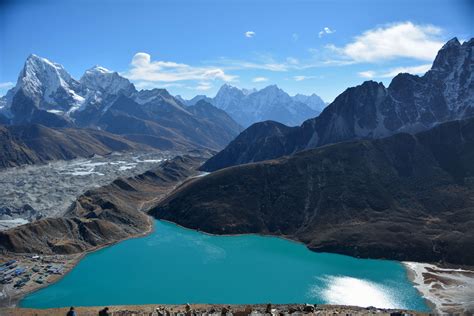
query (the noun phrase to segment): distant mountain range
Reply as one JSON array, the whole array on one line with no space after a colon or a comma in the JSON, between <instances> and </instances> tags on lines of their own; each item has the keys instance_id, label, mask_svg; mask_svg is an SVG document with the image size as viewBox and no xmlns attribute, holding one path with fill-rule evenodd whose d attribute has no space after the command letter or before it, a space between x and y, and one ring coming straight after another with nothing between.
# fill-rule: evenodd
<instances>
[{"instance_id":1,"label":"distant mountain range","mask_svg":"<svg viewBox=\"0 0 474 316\"><path fill-rule=\"evenodd\" d=\"M202 170L212 171L234 165L271 159L328 144L357 139L369 139L386 137L399 132L413 133L428 129L442 122L474 116L474 83L473 79L474 59L474 38L461 44L455 37L445 44L438 53L431 69L422 77L405 73L395 76L387 89L382 83L368 81L359 86L348 89L341 94L317 117L307 120L299 127L289 127L280 123L268 121L255 124L245 130L222 151L210 159L203 165Z\"/></svg>"},{"instance_id":2,"label":"distant mountain range","mask_svg":"<svg viewBox=\"0 0 474 316\"><path fill-rule=\"evenodd\" d=\"M0 124L22 125L27 124L41 124L48 127L56 128L73 127L99 129L120 135L129 140L162 149L196 148L221 149L241 131L241 127L224 111L204 102L200 102L192 106L186 106L163 89L144 90L138 91L131 82L117 73L98 66L86 71L79 81L72 78L63 66L35 55L29 55L19 76L16 86L7 92L6 96L0 98Z\"/></svg>"},{"instance_id":3,"label":"distant mountain range","mask_svg":"<svg viewBox=\"0 0 474 316\"><path fill-rule=\"evenodd\" d=\"M254 89L250 90L237 88L225 83L220 89L214 98L210 98L204 95L199 95L190 100L185 100L178 95L177 98L189 106L203 100L225 111L237 122L242 126L247 127L257 122L271 120L291 126L299 125L307 119L317 116L324 108L326 104L320 97L315 94L309 96L298 94L292 97L275 85L271 85L259 90Z\"/></svg>"}]
</instances>

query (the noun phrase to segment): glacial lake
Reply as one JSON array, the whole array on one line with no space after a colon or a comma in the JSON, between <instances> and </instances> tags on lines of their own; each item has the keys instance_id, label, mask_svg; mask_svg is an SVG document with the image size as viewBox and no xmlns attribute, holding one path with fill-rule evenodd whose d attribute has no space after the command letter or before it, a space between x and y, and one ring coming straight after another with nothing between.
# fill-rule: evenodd
<instances>
[{"instance_id":1,"label":"glacial lake","mask_svg":"<svg viewBox=\"0 0 474 316\"><path fill-rule=\"evenodd\" d=\"M405 267L395 261L358 259L347 256L309 251L304 245L279 238L252 235L234 236L213 236L180 227L169 222L155 221L155 232L145 237L127 240L87 255L74 269L58 282L29 295L19 303L23 307L48 308L52 307L139 304L224 303L222 304L283 303L341 304L390 308L402 308L424 311L429 310L424 301L407 277Z\"/></svg>"}]
</instances>

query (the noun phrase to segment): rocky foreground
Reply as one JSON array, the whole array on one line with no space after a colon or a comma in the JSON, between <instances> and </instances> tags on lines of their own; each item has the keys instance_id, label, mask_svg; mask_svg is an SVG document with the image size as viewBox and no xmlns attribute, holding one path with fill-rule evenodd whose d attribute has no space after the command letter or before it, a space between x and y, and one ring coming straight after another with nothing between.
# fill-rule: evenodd
<instances>
[{"instance_id":1,"label":"rocky foreground","mask_svg":"<svg viewBox=\"0 0 474 316\"><path fill-rule=\"evenodd\" d=\"M372 307L365 308L353 306L298 304L274 305L269 304L251 305L219 305L199 304L187 305L145 305L115 306L109 307L110 316L198 316L211 315L216 316L225 315L229 316L233 315L237 316L254 315L252 316L269 315L376 315L384 316L421 315L427 315L427 313L423 313L405 310L387 309L383 309ZM1 315L8 316L64 316L70 308L39 309L5 308L0 310ZM79 316L96 316L103 307L79 307L75 309Z\"/></svg>"}]
</instances>

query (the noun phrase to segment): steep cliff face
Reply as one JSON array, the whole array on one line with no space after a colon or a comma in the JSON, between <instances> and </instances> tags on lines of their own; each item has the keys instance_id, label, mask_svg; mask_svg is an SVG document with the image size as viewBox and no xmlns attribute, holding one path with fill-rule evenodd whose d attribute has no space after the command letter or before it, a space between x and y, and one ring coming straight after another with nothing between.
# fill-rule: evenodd
<instances>
[{"instance_id":1,"label":"steep cliff face","mask_svg":"<svg viewBox=\"0 0 474 316\"><path fill-rule=\"evenodd\" d=\"M46 218L5 231L0 232L0 252L55 254L68 254L84 252L102 246L130 237L142 234L150 230L152 226L151 219L145 212L179 184L189 177L197 173L196 168L202 161L202 159L188 156L179 156L162 164L155 170L149 171L137 176L125 179L119 178L109 185L88 191L82 195L73 203L65 216L60 218Z\"/></svg>"},{"instance_id":2,"label":"steep cliff face","mask_svg":"<svg viewBox=\"0 0 474 316\"><path fill-rule=\"evenodd\" d=\"M451 120L466 118L474 115L474 84L473 77L474 61L473 57L474 39L460 44L456 38L445 44L438 54L430 71L421 77L408 74L398 74L387 88L381 83L369 81L359 86L348 89L340 95L317 117L306 121L299 127L286 134L273 134L272 129L278 124L267 122L258 128L251 126L246 133L250 133L254 130L259 130L259 134L244 138L240 135L223 150L204 164L202 170L212 171L225 167L250 162L272 159L299 151L348 140L381 138L401 132L415 133L430 128L439 123ZM267 127L268 133L262 132Z\"/></svg>"},{"instance_id":3,"label":"steep cliff face","mask_svg":"<svg viewBox=\"0 0 474 316\"><path fill-rule=\"evenodd\" d=\"M180 188L149 212L156 217L170 220L187 227L217 234L258 233L283 236L304 242L312 250L334 252L364 257L420 261L440 261L459 264L474 264L474 253L465 249L474 249L474 234L471 228L474 223L474 135L474 119L444 123L428 131L412 135L403 133L379 140L367 140L339 143L301 152L289 157L227 168L190 182Z\"/></svg>"}]
</instances>

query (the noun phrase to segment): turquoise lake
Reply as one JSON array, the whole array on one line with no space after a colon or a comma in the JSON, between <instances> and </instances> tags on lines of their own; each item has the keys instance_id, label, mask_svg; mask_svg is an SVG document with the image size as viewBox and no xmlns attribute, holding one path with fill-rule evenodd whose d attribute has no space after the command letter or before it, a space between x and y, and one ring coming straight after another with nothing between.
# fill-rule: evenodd
<instances>
[{"instance_id":1,"label":"turquoise lake","mask_svg":"<svg viewBox=\"0 0 474 316\"><path fill-rule=\"evenodd\" d=\"M74 269L58 282L25 297L19 304L24 307L49 308L47 307L139 304L220 303L228 304L253 303L307 303L320 304L325 303L412 309L422 311L429 311L424 301L408 279L404 267L396 261L358 259L341 255L311 252L304 245L278 238L252 235L236 236L211 236L166 222L156 221L154 232L146 237L127 240L87 255Z\"/></svg>"}]
</instances>

